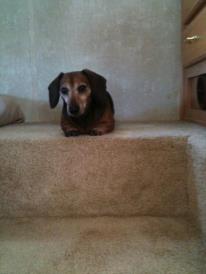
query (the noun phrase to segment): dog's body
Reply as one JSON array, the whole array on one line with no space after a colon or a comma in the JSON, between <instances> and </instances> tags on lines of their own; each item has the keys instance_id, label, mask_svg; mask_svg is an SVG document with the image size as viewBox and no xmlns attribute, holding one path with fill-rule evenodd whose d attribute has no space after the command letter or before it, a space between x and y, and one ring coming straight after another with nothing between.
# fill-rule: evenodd
<instances>
[{"instance_id":1,"label":"dog's body","mask_svg":"<svg viewBox=\"0 0 206 274\"><path fill-rule=\"evenodd\" d=\"M100 135L110 132L114 129L114 107L112 98L106 89L106 79L103 77L89 70L85 69L86 70L68 73L60 73L58 77L52 81L48 88L49 90L49 99L51 108L54 108L58 103L60 95L63 100L63 105L61 121L61 127L67 137L70 136L76 136L81 134Z\"/></svg>"}]
</instances>

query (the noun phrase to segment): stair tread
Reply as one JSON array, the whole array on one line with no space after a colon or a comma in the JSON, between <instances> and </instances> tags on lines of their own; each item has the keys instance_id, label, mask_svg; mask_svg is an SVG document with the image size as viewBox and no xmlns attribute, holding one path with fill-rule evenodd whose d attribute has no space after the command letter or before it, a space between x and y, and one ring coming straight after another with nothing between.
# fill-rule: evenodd
<instances>
[{"instance_id":1,"label":"stair tread","mask_svg":"<svg viewBox=\"0 0 206 274\"><path fill-rule=\"evenodd\" d=\"M193 226L184 219L174 218L140 217L128 218L99 217L97 218L81 218L77 219L65 218L34 218L0 219L0 274L8 274L12 273L21 274L33 273L44 274L53 274L57 273L78 274L82 273L87 274L115 274L121 273L128 274L200 274L205 273L206 269L204 263L204 255L198 232Z\"/></svg>"},{"instance_id":2,"label":"stair tread","mask_svg":"<svg viewBox=\"0 0 206 274\"><path fill-rule=\"evenodd\" d=\"M99 138L140 138L145 137L147 138L164 137L172 136L177 137L183 137L193 135L201 134L206 135L206 129L203 127L192 123L182 122L156 123L135 123L117 122L117 124L114 132L98 137ZM0 141L17 139L21 140L22 139L32 140L39 139L37 140L46 139L50 140L59 139L65 139L59 125L55 124L37 123L28 123L23 124L17 124L5 126L0 128ZM85 136L81 136L78 138L90 139L95 137Z\"/></svg>"}]
</instances>

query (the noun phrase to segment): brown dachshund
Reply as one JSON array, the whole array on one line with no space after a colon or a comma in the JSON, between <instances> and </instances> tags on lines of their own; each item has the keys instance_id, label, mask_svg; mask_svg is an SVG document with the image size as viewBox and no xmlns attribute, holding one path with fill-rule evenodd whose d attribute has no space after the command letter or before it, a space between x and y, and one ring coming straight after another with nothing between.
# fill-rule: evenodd
<instances>
[{"instance_id":1,"label":"brown dachshund","mask_svg":"<svg viewBox=\"0 0 206 274\"><path fill-rule=\"evenodd\" d=\"M66 73L60 73L58 77L53 80L48 87L49 95L50 107L53 108L58 104L60 96L63 100L63 104L61 120L61 127L66 137L67 136L76 136L81 134L100 135L110 132L114 129L114 107L112 98L106 89L106 79L102 76L86 69L81 71Z\"/></svg>"}]
</instances>

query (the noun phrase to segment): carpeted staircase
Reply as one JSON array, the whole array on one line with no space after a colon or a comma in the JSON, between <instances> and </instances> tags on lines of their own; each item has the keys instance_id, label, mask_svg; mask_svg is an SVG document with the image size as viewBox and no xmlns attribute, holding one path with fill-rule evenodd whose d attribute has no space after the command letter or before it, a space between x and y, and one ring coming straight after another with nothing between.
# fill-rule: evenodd
<instances>
[{"instance_id":1,"label":"carpeted staircase","mask_svg":"<svg viewBox=\"0 0 206 274\"><path fill-rule=\"evenodd\" d=\"M178 123L134 124L119 124L113 133L99 137L84 136L72 138L65 138L56 124L27 124L7 126L0 128L0 274L196 274L206 274L206 128L194 124L177 122Z\"/></svg>"}]
</instances>

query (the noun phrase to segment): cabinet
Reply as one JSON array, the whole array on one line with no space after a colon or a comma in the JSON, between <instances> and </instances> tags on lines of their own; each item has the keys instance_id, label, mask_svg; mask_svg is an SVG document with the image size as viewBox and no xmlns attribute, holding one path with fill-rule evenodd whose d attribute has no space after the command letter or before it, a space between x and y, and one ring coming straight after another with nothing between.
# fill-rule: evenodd
<instances>
[{"instance_id":1,"label":"cabinet","mask_svg":"<svg viewBox=\"0 0 206 274\"><path fill-rule=\"evenodd\" d=\"M182 95L181 114L181 118L185 120L194 121L206 125L206 0L182 0L182 7L182 47L183 69L184 83Z\"/></svg>"}]
</instances>

